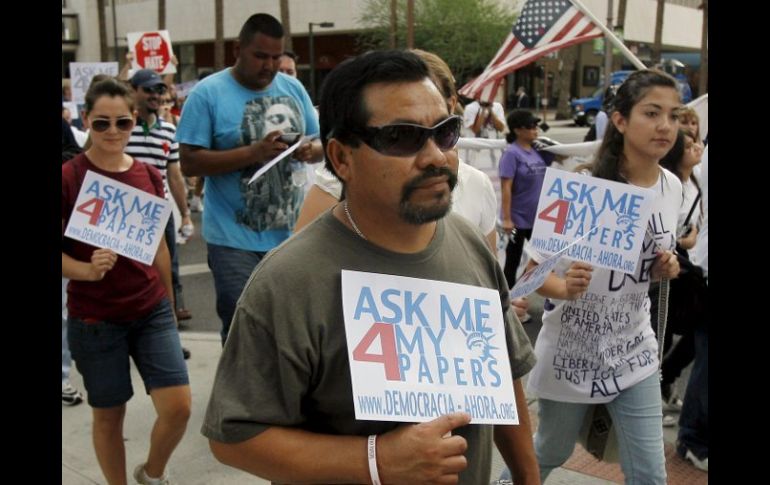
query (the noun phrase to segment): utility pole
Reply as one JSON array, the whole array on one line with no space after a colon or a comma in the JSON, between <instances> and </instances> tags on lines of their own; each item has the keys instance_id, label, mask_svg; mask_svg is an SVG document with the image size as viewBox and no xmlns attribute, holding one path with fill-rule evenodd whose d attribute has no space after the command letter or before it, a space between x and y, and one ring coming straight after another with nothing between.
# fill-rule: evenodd
<instances>
[{"instance_id":1,"label":"utility pole","mask_svg":"<svg viewBox=\"0 0 770 485\"><path fill-rule=\"evenodd\" d=\"M407 0L407 49L414 49L414 0Z\"/></svg>"},{"instance_id":2,"label":"utility pole","mask_svg":"<svg viewBox=\"0 0 770 485\"><path fill-rule=\"evenodd\" d=\"M290 15L289 4L288 0L280 0L280 7L281 21L284 31L284 48L289 51L293 51L293 45L290 24Z\"/></svg>"},{"instance_id":3,"label":"utility pole","mask_svg":"<svg viewBox=\"0 0 770 485\"><path fill-rule=\"evenodd\" d=\"M166 0L158 0L158 30L166 30Z\"/></svg>"},{"instance_id":4,"label":"utility pole","mask_svg":"<svg viewBox=\"0 0 770 485\"><path fill-rule=\"evenodd\" d=\"M397 0L391 0L390 7L390 49L396 49L397 25Z\"/></svg>"},{"instance_id":5,"label":"utility pole","mask_svg":"<svg viewBox=\"0 0 770 485\"><path fill-rule=\"evenodd\" d=\"M626 14L627 0L619 0L619 4L618 11L615 21L615 31L624 34L624 26ZM622 66L622 55L619 60L618 69ZM613 67L615 64L615 60L613 57Z\"/></svg>"},{"instance_id":6,"label":"utility pole","mask_svg":"<svg viewBox=\"0 0 770 485\"><path fill-rule=\"evenodd\" d=\"M215 0L215 25L214 64L215 72L224 69L225 59L225 50L223 22L223 0Z\"/></svg>"},{"instance_id":7,"label":"utility pole","mask_svg":"<svg viewBox=\"0 0 770 485\"><path fill-rule=\"evenodd\" d=\"M662 36L664 16L664 12L665 0L657 0L657 10L654 41L652 53L652 60L653 66L661 62L662 40Z\"/></svg>"},{"instance_id":8,"label":"utility pole","mask_svg":"<svg viewBox=\"0 0 770 485\"><path fill-rule=\"evenodd\" d=\"M604 39L605 54L604 65L605 76L604 81L604 88L605 92L610 87L612 67L612 46L608 39ZM606 24L609 29L613 29L613 0L607 0L607 22Z\"/></svg>"},{"instance_id":9,"label":"utility pole","mask_svg":"<svg viewBox=\"0 0 770 485\"><path fill-rule=\"evenodd\" d=\"M118 45L117 25L116 18L116 0L111 0L112 12L113 29L114 37L114 51L115 61L120 64Z\"/></svg>"},{"instance_id":10,"label":"utility pole","mask_svg":"<svg viewBox=\"0 0 770 485\"><path fill-rule=\"evenodd\" d=\"M107 40L106 23L106 16L105 11L106 7L105 0L97 0L97 10L99 31L100 51L100 59L103 63L108 61L109 52Z\"/></svg>"},{"instance_id":11,"label":"utility pole","mask_svg":"<svg viewBox=\"0 0 770 485\"><path fill-rule=\"evenodd\" d=\"M707 81L708 83L708 0L703 0L701 7L703 10L702 33L701 58L699 77L698 94L702 95L706 93L708 88Z\"/></svg>"}]
</instances>

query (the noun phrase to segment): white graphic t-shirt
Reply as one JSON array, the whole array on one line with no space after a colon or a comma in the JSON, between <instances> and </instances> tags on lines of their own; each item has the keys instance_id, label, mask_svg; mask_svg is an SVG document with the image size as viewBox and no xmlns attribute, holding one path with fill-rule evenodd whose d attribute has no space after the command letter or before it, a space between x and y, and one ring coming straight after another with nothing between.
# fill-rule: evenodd
<instances>
[{"instance_id":1,"label":"white graphic t-shirt","mask_svg":"<svg viewBox=\"0 0 770 485\"><path fill-rule=\"evenodd\" d=\"M648 377L658 369L657 342L650 324L650 301L648 295L650 272L657 251L675 249L678 210L682 203L682 186L677 176L662 168L657 185L659 194L654 203L636 273L628 274L595 267L588 290L577 300L558 300L546 299L542 326L535 345L537 363L529 375L528 391L542 398L564 402L585 403L598 403L609 402L622 391ZM553 271L563 278L572 261L563 258ZM545 260L527 243L525 250L537 262Z\"/></svg>"}]
</instances>

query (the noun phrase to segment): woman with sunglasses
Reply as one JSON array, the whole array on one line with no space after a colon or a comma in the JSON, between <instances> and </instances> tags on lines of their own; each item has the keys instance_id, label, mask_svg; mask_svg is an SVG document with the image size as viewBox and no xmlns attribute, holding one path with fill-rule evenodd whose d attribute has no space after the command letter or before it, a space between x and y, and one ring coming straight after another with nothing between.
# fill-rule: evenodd
<instances>
[{"instance_id":1,"label":"woman with sunglasses","mask_svg":"<svg viewBox=\"0 0 770 485\"><path fill-rule=\"evenodd\" d=\"M676 277L680 266L674 254L678 209L682 203L682 185L675 175L660 166L659 162L673 146L679 126L678 113L681 104L676 82L671 76L655 70L643 70L632 73L617 91L606 133L592 167L592 176L649 189L656 193L650 219L636 223L646 232L635 274L627 274L564 259L559 262L538 291L545 298L543 324L535 344L537 363L529 375L528 392L538 398L539 425L535 437L535 447L543 483L554 468L561 466L571 456L586 414L593 405L604 404L609 412L619 448L620 463L627 484L665 484L666 480L659 373L658 344L652 328L648 290L651 281ZM531 268L545 259L528 244Z\"/></svg>"},{"instance_id":2,"label":"woman with sunglasses","mask_svg":"<svg viewBox=\"0 0 770 485\"><path fill-rule=\"evenodd\" d=\"M190 413L191 399L188 375L170 301L171 289L170 259L166 243L161 239L153 265L149 266L117 254L109 249L98 248L63 237L62 275L70 280L68 287L68 339L73 358L83 378L93 416L93 443L100 467L108 484L126 484L125 450L122 430L127 402L133 393L130 375L129 356L134 361L158 414L151 436L147 460L134 469L134 479L141 484L167 484L166 464L184 434ZM85 99L86 120L91 129L91 145L87 151L62 165L62 231L67 225L88 170L163 198L163 180L158 171L123 154L135 121L134 105L129 89L113 78L92 84Z\"/></svg>"},{"instance_id":3,"label":"woman with sunglasses","mask_svg":"<svg viewBox=\"0 0 770 485\"><path fill-rule=\"evenodd\" d=\"M505 138L509 144L500 160L498 168L501 186L501 211L502 229L509 237L506 252L504 271L509 287L512 288L516 282L516 276L523 250L525 239L530 240L535 219L535 215L546 169L555 157L551 154L538 152L531 144L538 138L538 124L540 120L527 110L513 110L506 119L509 131ZM524 321L529 321L531 317L527 315Z\"/></svg>"}]
</instances>

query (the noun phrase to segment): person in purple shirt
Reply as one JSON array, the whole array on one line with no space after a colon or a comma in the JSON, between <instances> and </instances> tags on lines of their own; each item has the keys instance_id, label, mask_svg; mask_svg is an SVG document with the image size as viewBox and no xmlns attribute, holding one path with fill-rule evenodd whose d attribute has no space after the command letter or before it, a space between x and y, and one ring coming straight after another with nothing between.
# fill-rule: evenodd
<instances>
[{"instance_id":1,"label":"person in purple shirt","mask_svg":"<svg viewBox=\"0 0 770 485\"><path fill-rule=\"evenodd\" d=\"M516 274L521 257L525 238L530 240L535 219L537 206L546 169L553 159L553 155L543 152L538 152L532 145L538 136L538 124L541 120L527 110L516 109L507 116L509 132L505 137L509 144L500 160L499 173L501 184L501 209L502 229L509 235L504 270L508 285L512 288L516 281Z\"/></svg>"}]
</instances>

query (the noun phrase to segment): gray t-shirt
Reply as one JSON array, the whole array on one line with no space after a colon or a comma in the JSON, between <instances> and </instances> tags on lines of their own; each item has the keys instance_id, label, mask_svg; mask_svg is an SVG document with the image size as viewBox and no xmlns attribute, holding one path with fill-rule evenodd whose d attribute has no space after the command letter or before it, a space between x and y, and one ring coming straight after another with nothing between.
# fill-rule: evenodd
<instances>
[{"instance_id":1,"label":"gray t-shirt","mask_svg":"<svg viewBox=\"0 0 770 485\"><path fill-rule=\"evenodd\" d=\"M531 344L522 326L511 310L507 284L502 271L479 231L461 217L451 214L439 221L435 236L426 250L413 254L394 253L364 241L328 212L266 256L254 271L239 300L228 339L221 357L202 429L203 435L218 441L231 443L245 441L272 426L290 426L318 433L365 436L384 433L398 426L396 422L356 421L355 416L341 297L341 270L345 269L445 281L495 289L499 291L506 327L506 336L513 379L520 378L534 366L535 359ZM470 425L453 431L468 441L468 468L462 473L460 483L473 484L488 483L491 463L492 425Z\"/></svg>"}]
</instances>

